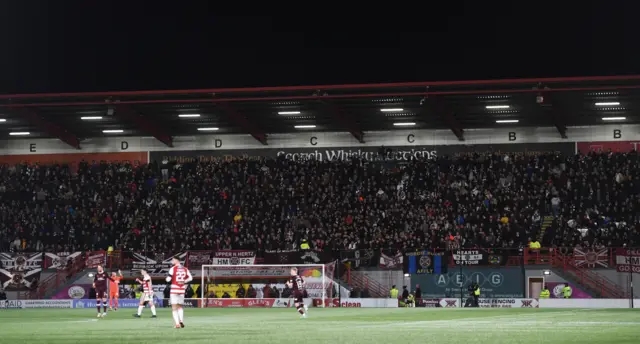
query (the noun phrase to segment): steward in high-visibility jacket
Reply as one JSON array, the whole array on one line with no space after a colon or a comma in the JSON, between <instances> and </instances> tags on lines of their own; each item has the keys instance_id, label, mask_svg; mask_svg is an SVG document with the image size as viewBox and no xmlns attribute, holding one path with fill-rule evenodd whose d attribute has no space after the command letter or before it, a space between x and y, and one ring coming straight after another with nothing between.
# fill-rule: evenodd
<instances>
[{"instance_id":1,"label":"steward in high-visibility jacket","mask_svg":"<svg viewBox=\"0 0 640 344\"><path fill-rule=\"evenodd\" d=\"M399 292L395 285L393 285L390 291L390 298L394 299L398 299L398 296Z\"/></svg>"},{"instance_id":2,"label":"steward in high-visibility jacket","mask_svg":"<svg viewBox=\"0 0 640 344\"><path fill-rule=\"evenodd\" d=\"M546 286L544 286L541 291L540 294L539 298L542 299L546 299L550 298L550 292Z\"/></svg>"},{"instance_id":3,"label":"steward in high-visibility jacket","mask_svg":"<svg viewBox=\"0 0 640 344\"><path fill-rule=\"evenodd\" d=\"M572 289L567 283L563 289L562 288L563 296L566 299L570 299L572 295Z\"/></svg>"}]
</instances>

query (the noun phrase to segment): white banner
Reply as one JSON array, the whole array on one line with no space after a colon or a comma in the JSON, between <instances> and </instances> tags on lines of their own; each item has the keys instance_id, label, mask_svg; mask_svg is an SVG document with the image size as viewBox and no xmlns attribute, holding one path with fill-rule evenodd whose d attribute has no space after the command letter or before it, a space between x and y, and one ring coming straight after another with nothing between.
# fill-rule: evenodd
<instances>
[{"instance_id":1,"label":"white banner","mask_svg":"<svg viewBox=\"0 0 640 344\"><path fill-rule=\"evenodd\" d=\"M539 308L539 304L538 299L509 298L508 298L479 298L479 304L480 308ZM444 308L459 308L464 306L465 299L462 300L458 298L446 298L440 300L440 306Z\"/></svg>"},{"instance_id":2,"label":"white banner","mask_svg":"<svg viewBox=\"0 0 640 344\"><path fill-rule=\"evenodd\" d=\"M0 302L0 308L12 308L16 309L33 308L73 308L73 300L4 300Z\"/></svg>"},{"instance_id":3,"label":"white banner","mask_svg":"<svg viewBox=\"0 0 640 344\"><path fill-rule=\"evenodd\" d=\"M221 250L215 252L212 261L212 265L253 265L255 262L255 251L241 250Z\"/></svg>"}]
</instances>

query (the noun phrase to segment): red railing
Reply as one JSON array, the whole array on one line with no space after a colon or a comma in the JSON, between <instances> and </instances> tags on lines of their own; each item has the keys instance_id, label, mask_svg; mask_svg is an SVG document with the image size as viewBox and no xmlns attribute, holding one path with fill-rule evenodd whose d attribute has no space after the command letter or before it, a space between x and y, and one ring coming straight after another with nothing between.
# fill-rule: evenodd
<instances>
[{"instance_id":1,"label":"red railing","mask_svg":"<svg viewBox=\"0 0 640 344\"><path fill-rule=\"evenodd\" d=\"M367 276L366 272L358 271L352 271L348 277L345 281L352 287L357 287L361 290L368 289L371 297L388 297L390 288L386 288L377 281Z\"/></svg>"}]
</instances>

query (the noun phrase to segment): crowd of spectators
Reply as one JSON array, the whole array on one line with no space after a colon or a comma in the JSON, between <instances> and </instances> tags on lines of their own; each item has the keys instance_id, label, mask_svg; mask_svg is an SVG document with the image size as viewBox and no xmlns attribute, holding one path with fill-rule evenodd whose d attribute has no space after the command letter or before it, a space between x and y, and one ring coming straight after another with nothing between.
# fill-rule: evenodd
<instances>
[{"instance_id":1,"label":"crowd of spectators","mask_svg":"<svg viewBox=\"0 0 640 344\"><path fill-rule=\"evenodd\" d=\"M141 166L111 163L81 163L77 169L58 165L49 166L31 165L5 166L0 169L0 250L47 251L72 251L105 249L110 246L124 250L172 251L214 249L255 249L259 251L296 248L305 239L313 249L391 248L521 247L542 237L542 247L619 246L640 244L636 229L640 218L640 166L636 152L562 156L557 154L525 155L481 154L404 162L377 160L321 161L293 161L282 159L246 160L224 160L178 164L165 161ZM547 216L553 216L552 225L541 234L541 224Z\"/></svg>"}]
</instances>

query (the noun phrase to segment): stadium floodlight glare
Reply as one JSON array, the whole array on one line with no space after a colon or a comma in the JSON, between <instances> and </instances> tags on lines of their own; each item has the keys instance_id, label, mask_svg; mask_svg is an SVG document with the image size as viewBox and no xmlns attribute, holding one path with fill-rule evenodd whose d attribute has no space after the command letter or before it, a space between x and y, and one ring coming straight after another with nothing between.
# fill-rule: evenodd
<instances>
[{"instance_id":1,"label":"stadium floodlight glare","mask_svg":"<svg viewBox=\"0 0 640 344\"><path fill-rule=\"evenodd\" d=\"M545 270L544 269L543 274L549 276L547 275L551 275L551 271L547 270Z\"/></svg>"},{"instance_id":2,"label":"stadium floodlight glare","mask_svg":"<svg viewBox=\"0 0 640 344\"><path fill-rule=\"evenodd\" d=\"M204 128L199 128L196 130L201 131L216 131L220 129L216 127L206 127Z\"/></svg>"},{"instance_id":3,"label":"stadium floodlight glare","mask_svg":"<svg viewBox=\"0 0 640 344\"><path fill-rule=\"evenodd\" d=\"M201 298L200 307L203 308L211 305L215 306L223 298L210 298L206 295L209 285L215 285L231 279L237 279L242 284L255 284L261 280L285 280L291 277L290 272L291 268L296 267L299 275L304 277L308 297L312 299L321 299L322 301L318 307L324 308L327 302L327 289L333 290L334 285L341 289L341 286L334 281L334 276L327 276L327 265L323 264L292 264L288 265L282 264L271 265L265 264L237 264L233 265L223 264L206 264L201 266L201 294L196 296ZM258 299L250 298L234 298L237 300L242 300L239 307L250 307L251 303ZM329 273L333 273L330 268Z\"/></svg>"},{"instance_id":4,"label":"stadium floodlight glare","mask_svg":"<svg viewBox=\"0 0 640 344\"><path fill-rule=\"evenodd\" d=\"M602 120L607 121L613 121L626 120L626 117L602 117Z\"/></svg>"},{"instance_id":5,"label":"stadium floodlight glare","mask_svg":"<svg viewBox=\"0 0 640 344\"><path fill-rule=\"evenodd\" d=\"M620 104L620 102L597 102L596 101L595 106L619 106Z\"/></svg>"},{"instance_id":6,"label":"stadium floodlight glare","mask_svg":"<svg viewBox=\"0 0 640 344\"><path fill-rule=\"evenodd\" d=\"M414 122L396 122L392 124L395 126L414 126L417 124Z\"/></svg>"},{"instance_id":7,"label":"stadium floodlight glare","mask_svg":"<svg viewBox=\"0 0 640 344\"><path fill-rule=\"evenodd\" d=\"M405 277L409 277L412 276L408 273L405 273L404 276Z\"/></svg>"},{"instance_id":8,"label":"stadium floodlight glare","mask_svg":"<svg viewBox=\"0 0 640 344\"><path fill-rule=\"evenodd\" d=\"M0 119L0 122L6 122L6 119Z\"/></svg>"},{"instance_id":9,"label":"stadium floodlight glare","mask_svg":"<svg viewBox=\"0 0 640 344\"><path fill-rule=\"evenodd\" d=\"M298 115L302 113L299 111L281 111L277 113L280 115Z\"/></svg>"},{"instance_id":10,"label":"stadium floodlight glare","mask_svg":"<svg viewBox=\"0 0 640 344\"><path fill-rule=\"evenodd\" d=\"M200 114L179 114L178 116L182 118L191 118L200 117Z\"/></svg>"},{"instance_id":11,"label":"stadium floodlight glare","mask_svg":"<svg viewBox=\"0 0 640 344\"><path fill-rule=\"evenodd\" d=\"M509 109L510 107L510 105L488 105L484 108L489 109Z\"/></svg>"},{"instance_id":12,"label":"stadium floodlight glare","mask_svg":"<svg viewBox=\"0 0 640 344\"><path fill-rule=\"evenodd\" d=\"M121 133L125 132L121 129L112 129L110 130L103 130L103 133L108 133L106 134L115 133Z\"/></svg>"},{"instance_id":13,"label":"stadium floodlight glare","mask_svg":"<svg viewBox=\"0 0 640 344\"><path fill-rule=\"evenodd\" d=\"M295 125L294 128L299 129L307 129L316 128L316 125Z\"/></svg>"},{"instance_id":14,"label":"stadium floodlight glare","mask_svg":"<svg viewBox=\"0 0 640 344\"><path fill-rule=\"evenodd\" d=\"M516 119L512 119L514 120L496 120L496 123L517 123L520 121Z\"/></svg>"},{"instance_id":15,"label":"stadium floodlight glare","mask_svg":"<svg viewBox=\"0 0 640 344\"><path fill-rule=\"evenodd\" d=\"M103 118L102 116L85 116L81 117L81 120L99 120Z\"/></svg>"},{"instance_id":16,"label":"stadium floodlight glare","mask_svg":"<svg viewBox=\"0 0 640 344\"><path fill-rule=\"evenodd\" d=\"M382 112L401 112L405 110L402 108L384 108L379 110Z\"/></svg>"},{"instance_id":17,"label":"stadium floodlight glare","mask_svg":"<svg viewBox=\"0 0 640 344\"><path fill-rule=\"evenodd\" d=\"M30 135L30 132L10 132L9 135L12 136L23 136Z\"/></svg>"}]
</instances>

